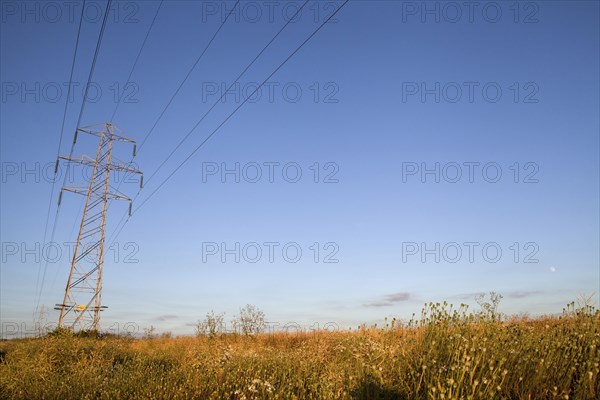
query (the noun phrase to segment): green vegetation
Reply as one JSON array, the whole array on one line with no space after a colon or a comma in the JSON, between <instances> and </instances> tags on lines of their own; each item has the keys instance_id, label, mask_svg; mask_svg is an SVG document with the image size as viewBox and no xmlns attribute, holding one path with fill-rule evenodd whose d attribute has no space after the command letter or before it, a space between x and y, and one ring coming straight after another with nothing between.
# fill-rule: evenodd
<instances>
[{"instance_id":1,"label":"green vegetation","mask_svg":"<svg viewBox=\"0 0 600 400\"><path fill-rule=\"evenodd\" d=\"M395 322L383 328L365 328L344 332L278 333L255 334L251 320L263 321L259 310L246 309L245 334L220 334L217 329L223 318L211 312L208 324L200 327L197 337L173 338L156 338L152 335L142 339L74 335L64 331L36 339L12 340L1 344L7 354L0 364L0 399L123 399L127 398L202 399L548 399L600 399L600 315L591 307L565 309L562 317L526 318L501 318L492 304L478 313L469 313L465 305L456 309L447 304L428 304L420 317L403 326Z\"/></svg>"}]
</instances>

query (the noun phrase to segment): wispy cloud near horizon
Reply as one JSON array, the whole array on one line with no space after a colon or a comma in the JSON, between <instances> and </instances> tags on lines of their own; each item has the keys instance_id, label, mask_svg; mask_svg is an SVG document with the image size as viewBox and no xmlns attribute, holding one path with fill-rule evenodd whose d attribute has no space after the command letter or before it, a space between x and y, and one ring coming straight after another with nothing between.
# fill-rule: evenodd
<instances>
[{"instance_id":1,"label":"wispy cloud near horizon","mask_svg":"<svg viewBox=\"0 0 600 400\"><path fill-rule=\"evenodd\" d=\"M168 314L164 315L160 315L155 318L158 321L165 322L163 321L171 320L179 318L179 316L171 314Z\"/></svg>"},{"instance_id":2,"label":"wispy cloud near horizon","mask_svg":"<svg viewBox=\"0 0 600 400\"><path fill-rule=\"evenodd\" d=\"M364 307L384 307L391 306L397 303L407 301L412 297L412 294L408 292L398 292L384 296L382 300L377 301L370 303L364 304Z\"/></svg>"}]
</instances>

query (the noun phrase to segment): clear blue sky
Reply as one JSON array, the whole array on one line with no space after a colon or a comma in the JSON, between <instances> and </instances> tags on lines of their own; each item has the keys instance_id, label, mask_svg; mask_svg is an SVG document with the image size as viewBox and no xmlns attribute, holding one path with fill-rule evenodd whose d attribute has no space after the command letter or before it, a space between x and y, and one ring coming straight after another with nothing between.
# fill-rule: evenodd
<instances>
[{"instance_id":1,"label":"clear blue sky","mask_svg":"<svg viewBox=\"0 0 600 400\"><path fill-rule=\"evenodd\" d=\"M474 293L496 291L504 294L502 312L556 313L579 294L599 291L599 3L592 1L503 2L479 2L471 8L438 2L351 1L270 79L257 101L247 103L129 220L105 262L103 328L129 322L190 335L193 323L208 311L225 312L227 321L247 302L262 308L271 322L311 325L333 322L345 327L377 322L388 316L407 318L427 301L473 302ZM1 256L1 323L31 323L38 272L46 263L38 261L52 184L43 176L51 175L57 149L81 4L75 2L73 12L61 2L2 1L1 30ZM282 13L296 10L285 2L241 2L241 8L224 26L142 148L135 162L148 178L241 71L285 23ZM141 142L234 2L164 1L113 123ZM96 101L86 104L82 126L107 121L115 108L115 89L123 87L159 2L155 1L118 1L107 25L93 79ZM135 209L230 112L262 81L342 2L310 2L241 79L238 92L227 95L140 193ZM66 242L74 241L81 198L65 193L54 239L63 254L57 262L48 262L40 304L50 308L62 300L69 267ZM75 68L73 102L69 104L61 154L68 154L100 26L96 15L106 3L91 1L84 23ZM112 234L128 205L111 205L107 231ZM79 140L75 153L94 152L94 140ZM129 161L131 147L119 144L114 156ZM240 262L220 248L222 243L231 250L239 243ZM119 188L134 197L138 184L126 183ZM239 184L233 173L221 177L222 168L234 169L240 167ZM300 260L292 263L297 246L303 251ZM276 242L271 263L268 242ZM253 183L258 163L263 174ZM55 215L58 180L51 212ZM47 318L55 323L58 315L53 310ZM256 244L263 254L255 263ZM293 184L298 167L303 175Z\"/></svg>"}]
</instances>

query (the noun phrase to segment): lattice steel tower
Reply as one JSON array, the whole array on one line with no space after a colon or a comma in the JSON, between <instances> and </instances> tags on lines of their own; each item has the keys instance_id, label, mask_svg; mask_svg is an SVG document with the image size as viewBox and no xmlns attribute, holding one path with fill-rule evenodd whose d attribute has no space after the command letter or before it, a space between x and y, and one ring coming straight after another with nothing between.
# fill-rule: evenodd
<instances>
[{"instance_id":1,"label":"lattice steel tower","mask_svg":"<svg viewBox=\"0 0 600 400\"><path fill-rule=\"evenodd\" d=\"M108 204L111 200L129 200L129 210L131 214L131 199L112 187L110 175L111 171L135 174L143 174L128 163L116 160L112 155L114 141L132 143L134 157L136 149L135 141L127 137L110 122L76 129L73 146L77 140L78 133L84 133L98 137L99 141L95 158L86 155L70 156L62 156L58 158L93 168L89 184L61 188L58 201L60 206L63 190L86 196L85 204L71 263L70 271L62 304L56 304L55 310L60 310L59 326L74 329L87 329L100 330L100 312L107 307L101 304L102 278L105 250L105 235Z\"/></svg>"}]
</instances>

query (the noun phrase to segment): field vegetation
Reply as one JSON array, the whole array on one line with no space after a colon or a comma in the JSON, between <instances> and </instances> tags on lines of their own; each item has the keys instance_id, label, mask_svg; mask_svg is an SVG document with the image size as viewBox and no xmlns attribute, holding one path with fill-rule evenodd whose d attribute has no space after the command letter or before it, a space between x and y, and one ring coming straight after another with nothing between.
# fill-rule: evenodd
<instances>
[{"instance_id":1,"label":"field vegetation","mask_svg":"<svg viewBox=\"0 0 600 400\"><path fill-rule=\"evenodd\" d=\"M600 399L600 315L593 307L569 305L561 316L508 318L497 314L497 298L483 304L482 311L471 313L465 305L456 308L446 303L427 304L419 317L403 325L394 320L382 327L366 327L340 332L292 332L260 333L252 318L241 321L240 332L223 334L219 329L223 317L213 313L199 323L196 337L152 337L140 338L74 334L68 331L56 331L41 338L4 341L0 343L6 354L0 361L0 398L9 399L303 399Z\"/></svg>"}]
</instances>

